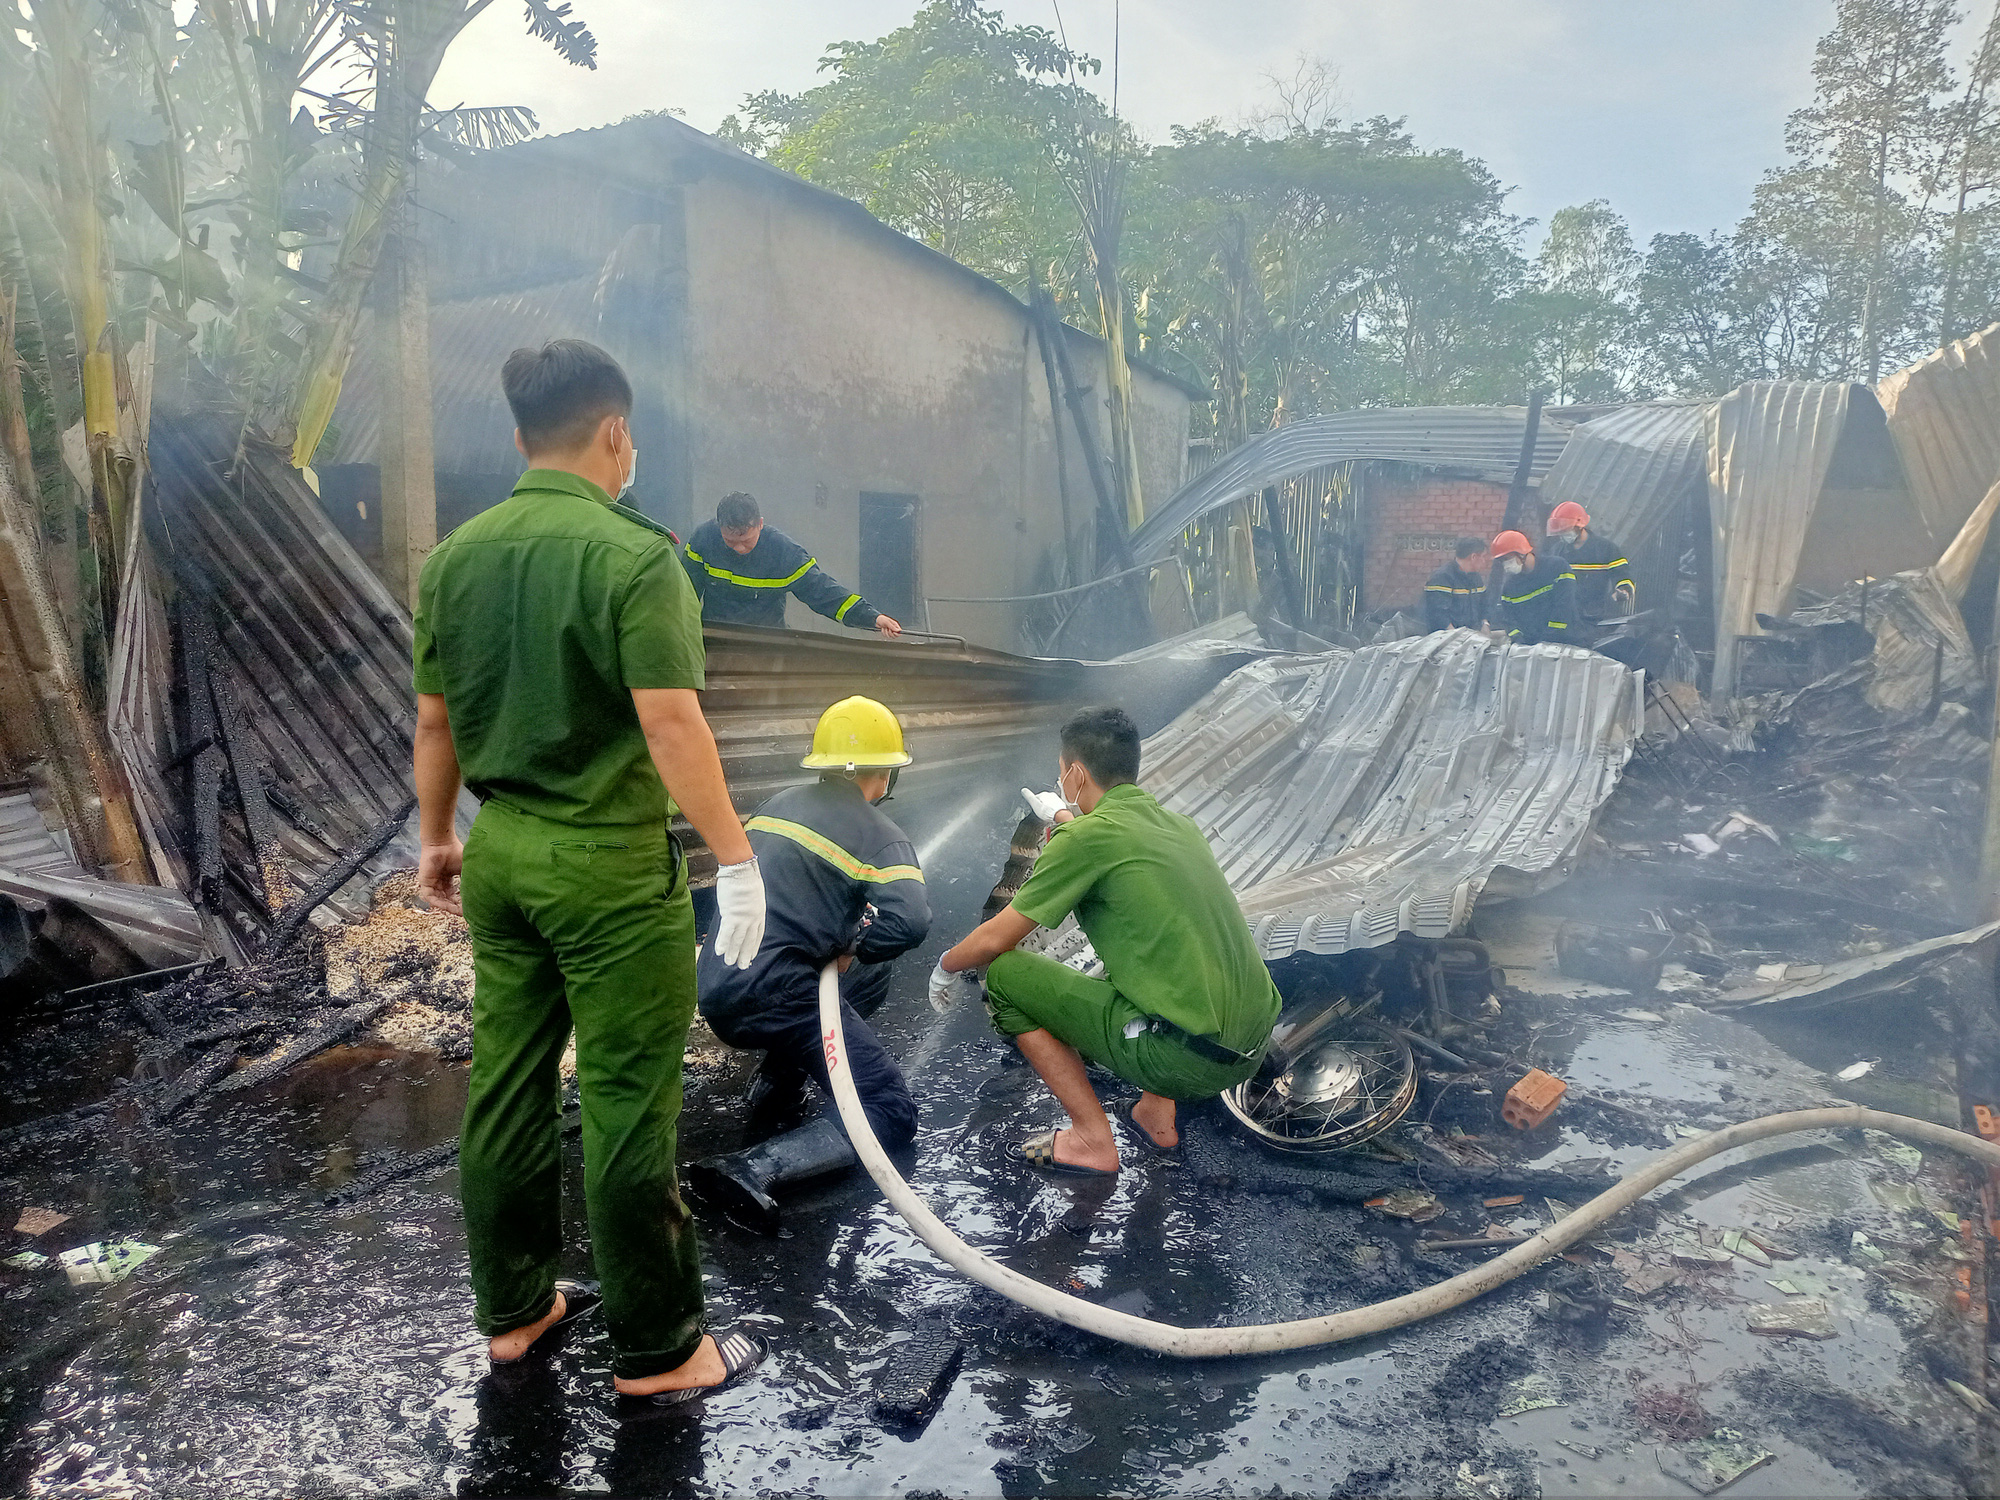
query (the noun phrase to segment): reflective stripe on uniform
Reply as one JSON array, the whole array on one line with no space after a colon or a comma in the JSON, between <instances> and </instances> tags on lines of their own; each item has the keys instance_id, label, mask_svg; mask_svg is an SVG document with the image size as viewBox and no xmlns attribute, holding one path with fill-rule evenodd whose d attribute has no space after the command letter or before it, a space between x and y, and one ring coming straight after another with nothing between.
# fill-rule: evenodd
<instances>
[{"instance_id":1,"label":"reflective stripe on uniform","mask_svg":"<svg viewBox=\"0 0 2000 1500\"><path fill-rule=\"evenodd\" d=\"M761 814L752 817L744 826L748 832L763 832L784 838L817 855L850 877L868 882L885 884L903 880L914 880L923 884L922 871L915 865L898 865L879 867L866 864L823 835L802 824Z\"/></svg>"},{"instance_id":2,"label":"reflective stripe on uniform","mask_svg":"<svg viewBox=\"0 0 2000 1500\"><path fill-rule=\"evenodd\" d=\"M861 600L861 596L856 593L848 596L835 612L832 618L837 622L843 622L846 614L853 606Z\"/></svg>"},{"instance_id":3,"label":"reflective stripe on uniform","mask_svg":"<svg viewBox=\"0 0 2000 1500\"><path fill-rule=\"evenodd\" d=\"M1597 564L1573 562L1570 565L1573 572L1590 571L1602 571L1630 566L1626 558L1620 558L1613 561Z\"/></svg>"},{"instance_id":4,"label":"reflective stripe on uniform","mask_svg":"<svg viewBox=\"0 0 2000 1500\"><path fill-rule=\"evenodd\" d=\"M750 588L787 588L794 584L816 565L816 559L808 557L803 565L787 577L776 579L750 578L719 568L708 562L690 546L686 550L686 556L701 565L709 576L738 586Z\"/></svg>"}]
</instances>

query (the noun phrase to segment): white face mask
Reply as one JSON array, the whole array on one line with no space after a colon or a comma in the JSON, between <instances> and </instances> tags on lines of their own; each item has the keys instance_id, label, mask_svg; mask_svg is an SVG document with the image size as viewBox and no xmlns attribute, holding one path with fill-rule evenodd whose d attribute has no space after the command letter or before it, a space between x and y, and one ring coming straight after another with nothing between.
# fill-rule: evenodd
<instances>
[{"instance_id":1,"label":"white face mask","mask_svg":"<svg viewBox=\"0 0 2000 1500\"><path fill-rule=\"evenodd\" d=\"M1581 541L1581 531L1576 528L1572 528L1562 533L1563 538L1569 544L1574 545Z\"/></svg>"},{"instance_id":2,"label":"white face mask","mask_svg":"<svg viewBox=\"0 0 2000 1500\"><path fill-rule=\"evenodd\" d=\"M1059 761L1058 775L1055 786L1058 795L1062 797L1065 806L1074 809L1077 805L1064 783L1067 770Z\"/></svg>"},{"instance_id":3,"label":"white face mask","mask_svg":"<svg viewBox=\"0 0 2000 1500\"><path fill-rule=\"evenodd\" d=\"M636 445L632 450L630 465L625 472L620 490L615 498L620 501L624 500L631 491L636 477L637 457Z\"/></svg>"},{"instance_id":4,"label":"white face mask","mask_svg":"<svg viewBox=\"0 0 2000 1500\"><path fill-rule=\"evenodd\" d=\"M1503 561L1502 566L1503 572L1510 576L1519 574L1524 568L1523 559L1518 556L1510 556Z\"/></svg>"}]
</instances>

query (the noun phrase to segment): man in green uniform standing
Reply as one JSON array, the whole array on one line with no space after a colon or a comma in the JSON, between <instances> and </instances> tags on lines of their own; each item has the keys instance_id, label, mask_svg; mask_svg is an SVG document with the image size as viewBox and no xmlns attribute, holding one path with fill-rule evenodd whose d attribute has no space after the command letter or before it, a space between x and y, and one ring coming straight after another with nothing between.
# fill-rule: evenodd
<instances>
[{"instance_id":1,"label":"man in green uniform standing","mask_svg":"<svg viewBox=\"0 0 2000 1500\"><path fill-rule=\"evenodd\" d=\"M559 1062L575 1030L589 1232L620 1395L665 1404L693 1399L757 1363L763 1347L742 1333L705 1334L699 1251L691 1217L677 1193L675 1155L685 1039L696 1002L695 934L683 863L668 837L669 792L719 859L717 951L739 965L755 959L766 917L762 883L696 695L705 679L699 612L669 532L616 503L636 469L629 382L610 355L578 339L511 354L501 375L528 468L509 499L453 531L425 561L414 622L415 776L421 807L420 893L433 905L467 918L475 960L474 1048L459 1165L478 1324L495 1365L526 1359L542 1335L599 1304L596 1288L560 1282ZM453 815L461 778L482 804L465 846L455 837Z\"/></svg>"},{"instance_id":2,"label":"man in green uniform standing","mask_svg":"<svg viewBox=\"0 0 2000 1500\"><path fill-rule=\"evenodd\" d=\"M1061 1175L1102 1175L1118 1171L1121 1160L1109 1123L1084 1070L1088 1058L1144 1091L1127 1116L1145 1142L1162 1151L1179 1147L1175 1101L1210 1099L1255 1073L1280 1010L1280 996L1253 943L1245 918L1198 827L1136 786L1141 747L1136 727L1121 708L1104 708L1076 714L1061 728L1058 788L1082 815L1049 809L1058 824L1011 904L946 953L932 976L932 1003L946 1009L976 969L985 967L988 1001L997 1030L1011 1037L1069 1114L1070 1128L1045 1132L1023 1143L1026 1164ZM1055 927L1072 911L1105 967L1105 978L1091 978L1041 955L1012 951L1038 926Z\"/></svg>"}]
</instances>

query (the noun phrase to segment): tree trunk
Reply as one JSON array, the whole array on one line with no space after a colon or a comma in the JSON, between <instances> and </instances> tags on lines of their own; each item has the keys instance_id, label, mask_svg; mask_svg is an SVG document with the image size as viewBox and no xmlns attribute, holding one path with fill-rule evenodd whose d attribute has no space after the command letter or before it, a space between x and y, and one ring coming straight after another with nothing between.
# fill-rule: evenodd
<instances>
[{"instance_id":1,"label":"tree trunk","mask_svg":"<svg viewBox=\"0 0 2000 1500\"><path fill-rule=\"evenodd\" d=\"M384 264L390 297L381 304L389 315L377 318L387 372L381 459L382 576L391 591L414 610L421 566L438 539L431 395L427 269L422 241L401 233L389 242Z\"/></svg>"},{"instance_id":2,"label":"tree trunk","mask_svg":"<svg viewBox=\"0 0 2000 1500\"><path fill-rule=\"evenodd\" d=\"M1144 518L1134 422L1131 373L1125 350L1123 293L1117 270L1115 245L1103 243L1103 236L1093 236L1091 244L1093 266L1105 332L1105 358L1114 478L1118 486L1128 529L1136 529Z\"/></svg>"},{"instance_id":3,"label":"tree trunk","mask_svg":"<svg viewBox=\"0 0 2000 1500\"><path fill-rule=\"evenodd\" d=\"M113 880L146 884L150 875L123 779L103 740L98 719L86 704L40 551L26 493L17 485L12 459L0 452L0 657L11 669L0 673L1 748L48 791L76 846L80 862Z\"/></svg>"}]
</instances>

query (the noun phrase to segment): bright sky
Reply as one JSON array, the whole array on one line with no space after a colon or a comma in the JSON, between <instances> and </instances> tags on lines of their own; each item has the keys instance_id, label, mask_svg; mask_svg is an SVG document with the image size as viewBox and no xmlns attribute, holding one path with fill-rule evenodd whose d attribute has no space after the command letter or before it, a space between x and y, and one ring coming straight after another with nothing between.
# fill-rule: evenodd
<instances>
[{"instance_id":1,"label":"bright sky","mask_svg":"<svg viewBox=\"0 0 2000 1500\"><path fill-rule=\"evenodd\" d=\"M1119 105L1150 139L1164 139L1169 126L1215 116L1231 126L1272 100L1271 75L1293 75L1302 57L1325 59L1337 70L1344 116L1403 115L1423 146L1455 146L1484 159L1514 192L1512 211L1544 222L1555 208L1603 196L1628 218L1641 249L1656 231L1729 229L1744 211L1760 173L1782 160L1784 116L1810 97L1812 46L1833 18L1829 0L1232 0L1001 0L1009 21L1054 26L1058 2L1071 44L1103 58L1108 91L1116 5L1122 4ZM597 71L574 70L525 34L515 0L498 0L454 45L431 97L436 105L526 103L550 133L608 123L642 110L674 108L693 126L710 130L750 92L810 88L828 41L875 38L908 20L917 0L572 0L601 43Z\"/></svg>"}]
</instances>

